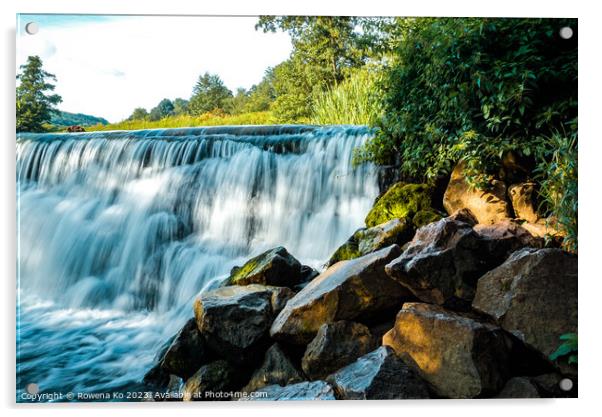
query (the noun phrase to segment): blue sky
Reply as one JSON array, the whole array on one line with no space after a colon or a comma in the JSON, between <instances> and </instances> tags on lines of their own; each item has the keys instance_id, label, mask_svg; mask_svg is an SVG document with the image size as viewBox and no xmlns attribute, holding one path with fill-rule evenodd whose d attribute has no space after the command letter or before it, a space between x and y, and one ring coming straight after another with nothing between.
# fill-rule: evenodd
<instances>
[{"instance_id":1,"label":"blue sky","mask_svg":"<svg viewBox=\"0 0 602 417\"><path fill-rule=\"evenodd\" d=\"M241 87L247 88L260 81L267 67L276 65L288 57L291 50L290 40L285 33L264 33L253 28L258 18L251 17L122 16L66 15L22 15L18 15L17 36L17 67L25 62L28 55L38 55L43 59L45 69L57 76L56 91L64 99L58 108L71 112L79 112L104 117L113 122L126 118L135 107L153 107L163 98L189 97L197 77L206 71L219 74L231 90ZM28 35L23 28L30 21L38 23L40 30L36 35Z\"/></svg>"}]
</instances>

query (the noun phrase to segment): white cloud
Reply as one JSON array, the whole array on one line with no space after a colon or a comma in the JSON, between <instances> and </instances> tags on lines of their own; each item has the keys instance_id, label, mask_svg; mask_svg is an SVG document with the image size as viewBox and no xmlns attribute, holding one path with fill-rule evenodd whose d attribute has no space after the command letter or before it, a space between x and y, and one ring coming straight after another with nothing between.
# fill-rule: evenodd
<instances>
[{"instance_id":1,"label":"white cloud","mask_svg":"<svg viewBox=\"0 0 602 417\"><path fill-rule=\"evenodd\" d=\"M118 121L128 116L135 107L154 107L162 98L189 97L197 77L206 71L219 74L229 88L248 87L260 81L266 68L276 65L288 57L292 46L286 34L266 34L253 28L257 20L253 17L115 17L96 21L87 19L85 24L62 24L58 15L53 25L52 16L45 16L36 35L29 35L19 31L17 50L17 65L24 63L29 55L39 55L44 62L45 69L57 76L56 92L64 98L59 108L72 112L80 112L104 117L111 121Z\"/></svg>"}]
</instances>

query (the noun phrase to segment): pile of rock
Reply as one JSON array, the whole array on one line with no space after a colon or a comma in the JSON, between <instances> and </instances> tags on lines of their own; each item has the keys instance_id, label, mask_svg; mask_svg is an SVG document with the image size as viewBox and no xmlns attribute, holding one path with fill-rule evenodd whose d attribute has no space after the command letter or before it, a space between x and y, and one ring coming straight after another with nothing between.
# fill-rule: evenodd
<instances>
[{"instance_id":1,"label":"pile of rock","mask_svg":"<svg viewBox=\"0 0 602 417\"><path fill-rule=\"evenodd\" d=\"M233 270L226 286L201 294L194 303L194 316L161 352L154 368L145 376L145 382L157 391L179 386L186 400L216 400L216 392L234 391L245 400L393 399L574 396L576 391L560 392L557 383L568 376L576 385L576 366L548 359L558 346L560 335L577 332L577 257L556 248L544 248L544 242L508 216L511 208L500 203L501 197L483 196L495 208L474 204L475 198L451 197L460 180L452 175L444 207L455 210L451 216L443 218L432 206L428 188L421 185L397 183L378 200L366 220L368 228L358 231L339 249L321 275L304 266L283 248L272 249Z\"/></svg>"}]
</instances>

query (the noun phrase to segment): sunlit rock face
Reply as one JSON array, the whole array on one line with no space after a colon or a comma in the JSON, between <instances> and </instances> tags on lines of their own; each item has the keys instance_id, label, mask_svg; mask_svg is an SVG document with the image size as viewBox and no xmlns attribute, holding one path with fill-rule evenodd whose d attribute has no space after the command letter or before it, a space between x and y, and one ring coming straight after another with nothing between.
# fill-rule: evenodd
<instances>
[{"instance_id":1,"label":"sunlit rock face","mask_svg":"<svg viewBox=\"0 0 602 417\"><path fill-rule=\"evenodd\" d=\"M22 134L17 138L18 262L20 305L18 316L18 383L34 381L47 390L98 391L133 388L132 381L140 381L162 343L179 330L190 317L192 301L198 293L219 286L233 268L270 249L282 246L304 265L320 269L334 251L361 225L378 192L376 169L369 165L352 168L353 149L366 141L373 133L364 127L250 126L58 134ZM81 363L88 359L92 365L82 372Z\"/></svg>"}]
</instances>

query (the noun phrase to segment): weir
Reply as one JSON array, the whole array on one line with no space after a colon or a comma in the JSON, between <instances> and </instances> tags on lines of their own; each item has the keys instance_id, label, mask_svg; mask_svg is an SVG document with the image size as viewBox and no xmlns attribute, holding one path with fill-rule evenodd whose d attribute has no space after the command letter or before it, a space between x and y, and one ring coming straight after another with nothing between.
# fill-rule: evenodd
<instances>
[{"instance_id":1,"label":"weir","mask_svg":"<svg viewBox=\"0 0 602 417\"><path fill-rule=\"evenodd\" d=\"M218 284L234 266L270 248L281 245L302 262L319 270L328 258L362 223L378 192L376 169L369 165L352 167L353 149L365 142L372 134L368 128L351 126L242 126L133 131L96 132L76 134L21 134L17 141L18 247L19 306L17 337L18 386L22 380L38 383L42 389L51 387L82 391L115 389L139 380L155 353L157 344L192 315L191 301L198 292Z\"/></svg>"}]
</instances>

